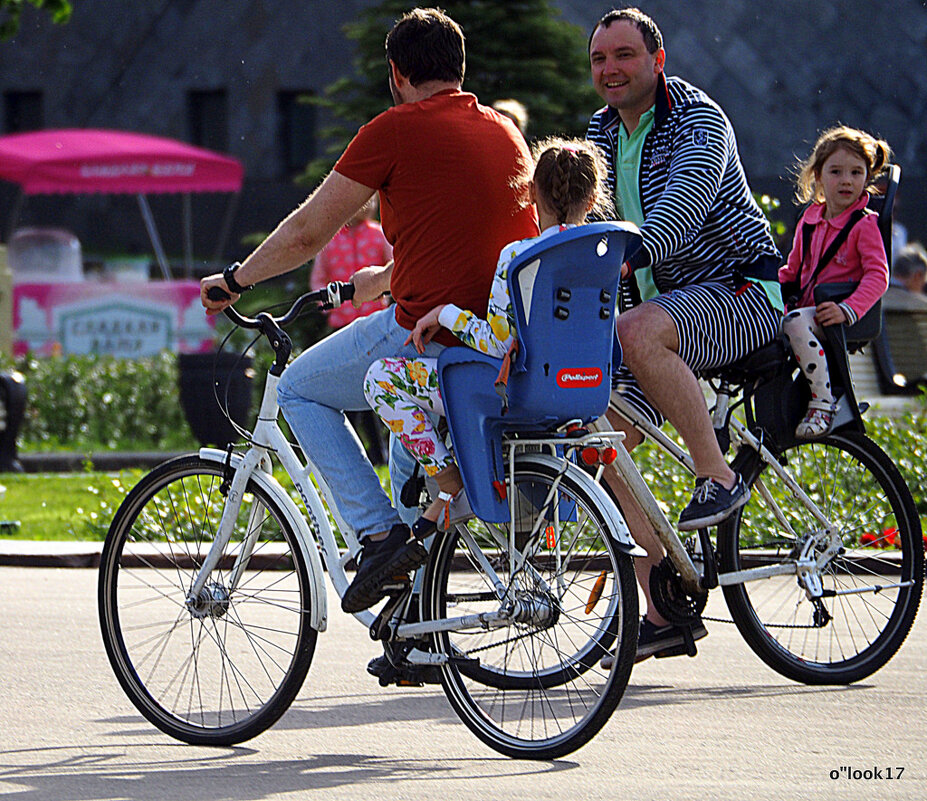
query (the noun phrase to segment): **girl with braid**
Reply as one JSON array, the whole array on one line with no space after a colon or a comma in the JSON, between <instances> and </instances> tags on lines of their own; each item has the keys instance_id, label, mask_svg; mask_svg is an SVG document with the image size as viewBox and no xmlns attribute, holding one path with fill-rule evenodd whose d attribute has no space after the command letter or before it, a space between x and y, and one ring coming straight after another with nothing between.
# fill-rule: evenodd
<instances>
[{"instance_id":1,"label":"girl with braid","mask_svg":"<svg viewBox=\"0 0 927 801\"><path fill-rule=\"evenodd\" d=\"M567 228L581 224L592 210L604 217L607 210L606 168L597 148L585 140L547 139L533 148L535 168L529 187L529 199L536 205L541 232L540 236L514 242L504 247L500 254L489 298L486 319L452 304L439 304L418 320L405 344L413 343L419 354L441 328L447 328L465 344L483 353L500 358L505 356L514 340L514 316L507 288L507 270L513 259L529 247ZM459 471L443 441L437 435L428 414L445 415L438 384L437 358L397 358L375 360L365 376L365 394L369 404L412 454L427 474L434 477L440 490L438 497L413 526L413 534L419 538L427 537L440 526L447 528L451 503L463 486Z\"/></svg>"}]
</instances>

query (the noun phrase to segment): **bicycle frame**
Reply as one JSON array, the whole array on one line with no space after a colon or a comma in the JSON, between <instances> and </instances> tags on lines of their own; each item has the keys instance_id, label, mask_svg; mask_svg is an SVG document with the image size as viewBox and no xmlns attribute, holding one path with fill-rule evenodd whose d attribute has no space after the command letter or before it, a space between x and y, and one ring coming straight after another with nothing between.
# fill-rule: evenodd
<instances>
[{"instance_id":1,"label":"bicycle frame","mask_svg":"<svg viewBox=\"0 0 927 801\"><path fill-rule=\"evenodd\" d=\"M842 545L837 527L819 508L769 450L741 421L729 414L729 388L724 384L718 394L713 416L715 427L727 425L732 435L732 440L755 451L766 466L773 472L822 526L811 542L822 546L816 559L807 555L808 547L795 562L747 569L718 575L718 583L723 586L743 583L779 575L795 574L813 580L812 575L830 561ZM686 592L693 595L703 594L708 588L703 585L703 578L672 524L667 519L627 451L621 447L618 458L612 465L621 480L627 485L680 575ZM689 454L646 419L620 395L613 393L609 407L626 420L637 430L694 475L694 465ZM759 478L754 486L772 513L788 532L795 535L785 516ZM820 595L816 587L808 587L812 594ZM596 427L609 425L600 421Z\"/></svg>"},{"instance_id":2,"label":"bicycle frame","mask_svg":"<svg viewBox=\"0 0 927 801\"><path fill-rule=\"evenodd\" d=\"M228 466L231 481L216 536L187 596L187 605L195 605L231 536L249 480L256 481L277 500L298 535L300 547L310 565L313 621L313 627L322 632L327 626L327 609L324 576L326 571L340 597L348 587L343 568L361 549L357 538L340 517L329 488L313 469L311 462L302 463L277 423L279 411L277 399L278 376L268 373L260 410L251 438L251 447L242 455L211 448L198 451L201 458ZM400 624L395 633L400 638L413 638L441 631L509 626L524 613L508 596L508 589L496 578L500 609L494 612L422 623ZM250 558L252 545L258 534L259 508L252 508L249 524L250 537L243 545L230 574L229 588L234 589ZM548 454L532 454L532 458L557 464L562 475L568 471L593 492L601 492L589 476L576 468L564 457ZM309 523L284 488L271 474L271 454L275 454L290 479L308 514ZM509 484L514 487L514 456L516 448L564 446L564 439L519 439L511 444ZM622 545L630 552L636 552L625 522L611 503L604 505ZM573 447L610 442L623 436L619 432L602 433L571 439L568 444ZM460 532L474 557L490 576L496 572L462 526ZM421 652L415 649L409 657L410 663L439 664L446 660L446 655ZM342 554L328 516L329 510L349 547ZM525 556L510 549L511 567L516 570L524 566ZM376 618L371 611L354 614L364 625L371 626Z\"/></svg>"}]
</instances>

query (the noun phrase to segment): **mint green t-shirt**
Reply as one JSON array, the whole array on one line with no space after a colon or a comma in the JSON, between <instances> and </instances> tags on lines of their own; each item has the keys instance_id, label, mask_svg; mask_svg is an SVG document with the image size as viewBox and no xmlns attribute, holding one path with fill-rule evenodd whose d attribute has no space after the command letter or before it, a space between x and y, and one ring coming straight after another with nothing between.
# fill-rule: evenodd
<instances>
[{"instance_id":1,"label":"mint green t-shirt","mask_svg":"<svg viewBox=\"0 0 927 801\"><path fill-rule=\"evenodd\" d=\"M640 227L643 223L644 216L640 201L640 195L638 179L640 168L643 145L647 135L653 127L655 107L651 106L641 117L638 125L633 133L629 134L623 122L619 126L615 152L616 208L619 218L633 223ZM653 280L651 267L635 269L634 274L642 300L647 300L659 294Z\"/></svg>"},{"instance_id":2,"label":"mint green t-shirt","mask_svg":"<svg viewBox=\"0 0 927 801\"><path fill-rule=\"evenodd\" d=\"M654 124L655 107L651 106L641 117L638 125L634 132L629 135L623 121L619 126L615 152L616 208L619 218L641 226L645 220L640 201L640 193L638 180L644 141ZM634 274L642 300L648 300L660 294L654 282L651 267L635 269ZM760 287L767 296L772 306L779 311L784 309L778 282L751 279L753 283Z\"/></svg>"}]
</instances>

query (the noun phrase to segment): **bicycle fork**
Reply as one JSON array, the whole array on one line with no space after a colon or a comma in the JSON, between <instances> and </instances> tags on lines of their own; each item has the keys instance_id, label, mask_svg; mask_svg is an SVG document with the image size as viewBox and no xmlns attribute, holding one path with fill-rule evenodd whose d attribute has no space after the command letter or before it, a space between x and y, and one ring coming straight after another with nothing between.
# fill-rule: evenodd
<instances>
[{"instance_id":1,"label":"bicycle fork","mask_svg":"<svg viewBox=\"0 0 927 801\"><path fill-rule=\"evenodd\" d=\"M267 455L259 448L251 448L233 472L216 535L187 595L185 602L189 609L194 610L213 598L208 592L204 595L210 575L217 567L231 538L241 507L248 482L254 470L259 469ZM224 590L227 595L234 591L243 572L247 566L259 531L260 504L255 499L250 512L247 532L238 555L230 573L228 583Z\"/></svg>"}]
</instances>

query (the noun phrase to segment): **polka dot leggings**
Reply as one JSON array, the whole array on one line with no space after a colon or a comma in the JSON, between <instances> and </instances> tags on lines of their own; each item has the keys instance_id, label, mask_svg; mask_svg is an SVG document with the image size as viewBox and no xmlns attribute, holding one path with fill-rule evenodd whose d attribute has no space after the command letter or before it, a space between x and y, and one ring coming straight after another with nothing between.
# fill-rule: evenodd
<instances>
[{"instance_id":1,"label":"polka dot leggings","mask_svg":"<svg viewBox=\"0 0 927 801\"><path fill-rule=\"evenodd\" d=\"M823 346L820 341L822 330L814 319L816 310L814 305L794 310L786 314L782 321L782 332L787 339L800 367L811 386L812 400L821 403L833 403L829 373Z\"/></svg>"}]
</instances>

